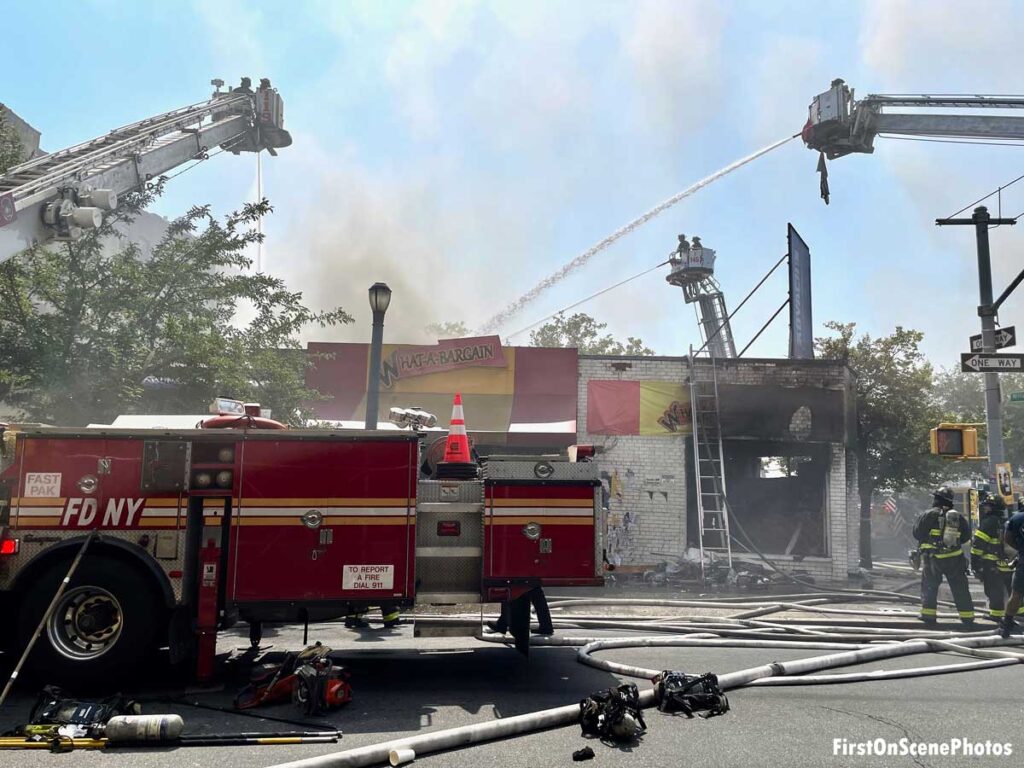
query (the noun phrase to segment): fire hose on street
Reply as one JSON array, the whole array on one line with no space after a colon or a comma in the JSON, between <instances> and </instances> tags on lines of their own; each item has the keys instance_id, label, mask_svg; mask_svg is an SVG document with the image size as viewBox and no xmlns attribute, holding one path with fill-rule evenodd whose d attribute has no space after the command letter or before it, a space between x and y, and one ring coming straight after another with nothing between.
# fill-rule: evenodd
<instances>
[{"instance_id":1,"label":"fire hose on street","mask_svg":"<svg viewBox=\"0 0 1024 768\"><path fill-rule=\"evenodd\" d=\"M895 621L914 617L903 611L822 608L822 600L853 601L850 593L819 593L808 595L785 595L762 601L744 599L680 600L583 598L551 601L552 610L598 605L743 610L733 616L618 616L560 615L553 622L559 628L602 630L627 629L658 634L611 638L572 636L533 638L532 646L577 647L577 661L615 675L650 680L663 671L597 658L597 652L633 648L748 648L830 651L824 655L770 663L717 676L722 691L746 687L838 684L909 678L973 671L1024 663L1024 653L994 649L1001 646L1020 646L1024 640L976 632L921 631L893 625ZM385 764L399 765L423 755L575 724L581 711L577 702L564 706L398 739L278 765L273 768L355 768ZM972 657L972 661L919 667L832 674L813 674L821 671L922 653L952 653ZM837 617L870 617L884 620L868 626L808 625L797 619L779 619L771 623L744 617L755 612L760 616L783 611L815 612ZM906 602L907 595L869 591L861 600ZM640 707L655 706L655 689L640 691ZM480 639L488 642L507 643L503 635L484 634Z\"/></svg>"}]
</instances>

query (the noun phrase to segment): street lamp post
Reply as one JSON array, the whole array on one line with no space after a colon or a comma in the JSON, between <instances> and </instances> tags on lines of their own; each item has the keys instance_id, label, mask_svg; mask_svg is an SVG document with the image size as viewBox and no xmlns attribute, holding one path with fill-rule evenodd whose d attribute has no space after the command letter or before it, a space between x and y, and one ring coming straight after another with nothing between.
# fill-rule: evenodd
<instances>
[{"instance_id":1,"label":"street lamp post","mask_svg":"<svg viewBox=\"0 0 1024 768\"><path fill-rule=\"evenodd\" d=\"M377 282L369 290L369 301L372 312L372 329L368 384L366 400L365 428L369 430L377 428L379 404L380 375L383 335L384 316L391 299L391 289L384 283Z\"/></svg>"}]
</instances>

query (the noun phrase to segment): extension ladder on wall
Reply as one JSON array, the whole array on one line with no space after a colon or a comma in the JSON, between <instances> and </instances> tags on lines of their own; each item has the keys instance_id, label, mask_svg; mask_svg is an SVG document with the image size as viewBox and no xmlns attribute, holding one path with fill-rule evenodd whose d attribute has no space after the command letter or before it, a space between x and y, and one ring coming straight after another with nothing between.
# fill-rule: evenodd
<instances>
[{"instance_id":1,"label":"extension ladder on wall","mask_svg":"<svg viewBox=\"0 0 1024 768\"><path fill-rule=\"evenodd\" d=\"M724 469L724 457L720 425L717 371L714 355L708 358L696 357L691 350L689 358L694 457L694 470L698 518L699 546L701 559L702 579L706 581L708 564L704 553L710 554L708 560L723 559L732 568L732 557Z\"/></svg>"}]
</instances>

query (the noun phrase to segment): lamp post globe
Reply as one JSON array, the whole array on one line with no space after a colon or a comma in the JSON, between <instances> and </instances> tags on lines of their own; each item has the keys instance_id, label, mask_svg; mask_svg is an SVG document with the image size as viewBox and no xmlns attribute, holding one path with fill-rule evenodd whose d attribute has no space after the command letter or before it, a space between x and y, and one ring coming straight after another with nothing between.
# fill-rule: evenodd
<instances>
[{"instance_id":1,"label":"lamp post globe","mask_svg":"<svg viewBox=\"0 0 1024 768\"><path fill-rule=\"evenodd\" d=\"M374 316L378 313L383 314L387 310L390 303L392 292L386 283L377 282L369 288L369 303Z\"/></svg>"}]
</instances>

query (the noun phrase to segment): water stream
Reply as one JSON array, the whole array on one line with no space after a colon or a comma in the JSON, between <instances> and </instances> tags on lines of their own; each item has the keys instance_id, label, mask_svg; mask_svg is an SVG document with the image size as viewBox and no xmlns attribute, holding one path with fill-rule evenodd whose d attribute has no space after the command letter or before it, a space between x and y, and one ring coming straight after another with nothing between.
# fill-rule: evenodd
<instances>
[{"instance_id":1,"label":"water stream","mask_svg":"<svg viewBox=\"0 0 1024 768\"><path fill-rule=\"evenodd\" d=\"M792 140L796 136L791 136L775 142L752 153L728 165L695 183L671 197L608 236L579 255L525 293L487 321L477 330L481 333L493 333L543 293L586 264L591 258L604 250L620 239L686 198L717 180Z\"/></svg>"}]
</instances>

